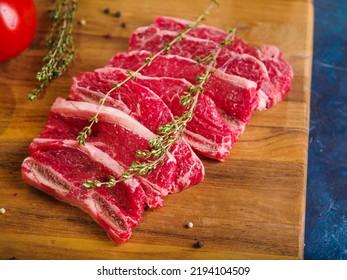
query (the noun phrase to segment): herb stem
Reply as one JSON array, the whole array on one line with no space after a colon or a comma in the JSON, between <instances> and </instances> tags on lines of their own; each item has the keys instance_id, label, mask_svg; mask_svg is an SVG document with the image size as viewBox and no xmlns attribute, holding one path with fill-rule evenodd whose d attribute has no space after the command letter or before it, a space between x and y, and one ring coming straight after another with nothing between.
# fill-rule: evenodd
<instances>
[{"instance_id":1,"label":"herb stem","mask_svg":"<svg viewBox=\"0 0 347 280\"><path fill-rule=\"evenodd\" d=\"M61 0L56 2L55 9L50 10L50 17L53 22L50 29L50 33L47 42L48 53L44 56L43 60L44 64L41 69L36 75L36 78L41 84L36 88L27 96L30 101L36 100L44 91L50 82L52 80L61 76L66 70L73 58L74 52L74 46L72 34L74 17L77 6L77 0Z\"/></svg>"}]
</instances>

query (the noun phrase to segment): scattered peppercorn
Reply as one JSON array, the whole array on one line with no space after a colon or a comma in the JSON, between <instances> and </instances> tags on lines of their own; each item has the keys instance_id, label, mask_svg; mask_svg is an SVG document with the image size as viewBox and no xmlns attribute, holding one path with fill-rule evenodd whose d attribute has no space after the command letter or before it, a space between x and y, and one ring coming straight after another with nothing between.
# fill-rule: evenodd
<instances>
[{"instance_id":1,"label":"scattered peppercorn","mask_svg":"<svg viewBox=\"0 0 347 280\"><path fill-rule=\"evenodd\" d=\"M122 27L120 28L126 28L126 23L125 22L121 22L120 26Z\"/></svg>"},{"instance_id":2,"label":"scattered peppercorn","mask_svg":"<svg viewBox=\"0 0 347 280\"><path fill-rule=\"evenodd\" d=\"M2 215L6 213L6 210L4 208L0 208L0 214L2 214Z\"/></svg>"},{"instance_id":3,"label":"scattered peppercorn","mask_svg":"<svg viewBox=\"0 0 347 280\"><path fill-rule=\"evenodd\" d=\"M16 260L18 259L14 256L9 259L10 260Z\"/></svg>"},{"instance_id":4,"label":"scattered peppercorn","mask_svg":"<svg viewBox=\"0 0 347 280\"><path fill-rule=\"evenodd\" d=\"M193 227L193 223L192 222L188 222L187 227L188 228L192 228Z\"/></svg>"},{"instance_id":5,"label":"scattered peppercorn","mask_svg":"<svg viewBox=\"0 0 347 280\"><path fill-rule=\"evenodd\" d=\"M194 248L202 248L203 247L203 243L201 241L197 241L194 245Z\"/></svg>"},{"instance_id":6,"label":"scattered peppercorn","mask_svg":"<svg viewBox=\"0 0 347 280\"><path fill-rule=\"evenodd\" d=\"M121 13L122 12L118 11L114 13L114 17L119 18L121 17Z\"/></svg>"},{"instance_id":7,"label":"scattered peppercorn","mask_svg":"<svg viewBox=\"0 0 347 280\"><path fill-rule=\"evenodd\" d=\"M104 38L109 39L111 38L111 34L109 33L107 33L103 35Z\"/></svg>"},{"instance_id":8,"label":"scattered peppercorn","mask_svg":"<svg viewBox=\"0 0 347 280\"><path fill-rule=\"evenodd\" d=\"M17 193L14 193L13 196L17 196Z\"/></svg>"},{"instance_id":9,"label":"scattered peppercorn","mask_svg":"<svg viewBox=\"0 0 347 280\"><path fill-rule=\"evenodd\" d=\"M110 9L108 8L104 8L103 13L105 14L109 14L110 13Z\"/></svg>"},{"instance_id":10,"label":"scattered peppercorn","mask_svg":"<svg viewBox=\"0 0 347 280\"><path fill-rule=\"evenodd\" d=\"M83 25L82 26L86 25L86 20L82 19L78 21L79 25Z\"/></svg>"}]
</instances>

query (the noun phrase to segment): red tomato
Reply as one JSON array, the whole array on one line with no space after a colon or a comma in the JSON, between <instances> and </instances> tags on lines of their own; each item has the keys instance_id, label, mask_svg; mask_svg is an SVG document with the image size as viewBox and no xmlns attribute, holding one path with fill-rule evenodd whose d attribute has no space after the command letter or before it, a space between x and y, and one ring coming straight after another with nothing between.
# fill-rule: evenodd
<instances>
[{"instance_id":1,"label":"red tomato","mask_svg":"<svg viewBox=\"0 0 347 280\"><path fill-rule=\"evenodd\" d=\"M35 6L32 0L0 0L0 63L17 55L26 49L32 41L36 30L37 22L37 16Z\"/></svg>"}]
</instances>

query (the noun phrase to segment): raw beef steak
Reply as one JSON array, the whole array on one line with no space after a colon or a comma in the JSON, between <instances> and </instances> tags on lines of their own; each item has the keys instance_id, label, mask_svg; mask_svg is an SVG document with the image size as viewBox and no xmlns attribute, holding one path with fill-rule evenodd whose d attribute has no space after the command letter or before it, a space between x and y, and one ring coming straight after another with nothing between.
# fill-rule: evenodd
<instances>
[{"instance_id":1,"label":"raw beef steak","mask_svg":"<svg viewBox=\"0 0 347 280\"><path fill-rule=\"evenodd\" d=\"M271 102L269 100L274 98L275 90L273 85L270 80L266 67L261 61L253 56L246 54L240 54L232 51L226 48L222 48L216 62L216 68L223 70L226 73L242 77L248 79L257 83L257 86L259 102L257 110L262 110L266 108L266 104ZM141 27L136 30L132 34L129 45L129 51L140 50L147 50L154 53L158 52L163 48L165 44L171 41L179 34L175 31L161 30L154 25L146 27ZM203 58L219 48L219 43L210 40L198 38L187 35L177 44L173 45L170 49L170 53L192 59Z\"/></svg>"},{"instance_id":2,"label":"raw beef steak","mask_svg":"<svg viewBox=\"0 0 347 280\"><path fill-rule=\"evenodd\" d=\"M92 190L88 190L82 186L83 182L86 178L103 181L108 180L109 175L119 178L124 169L115 161L106 154L88 143L84 146L79 146L75 140L35 139L31 147L31 156L25 159L22 165L22 174L24 181L44 192L62 201L78 207L88 214L106 231L109 236L115 243L120 244L125 242L129 239L133 229L140 221L145 205L145 194L139 183L136 179L132 179L122 182L114 188L96 188Z\"/></svg>"},{"instance_id":3,"label":"raw beef steak","mask_svg":"<svg viewBox=\"0 0 347 280\"><path fill-rule=\"evenodd\" d=\"M158 127L172 120L172 115L170 110L158 96L148 89L131 80L130 80L118 90L113 90L105 102L106 106L112 107L124 112L140 122L151 131L156 134L158 133ZM82 101L99 104L99 100L105 96L112 88L114 84L119 83L129 77L121 70L119 71L113 71L106 75L96 72L81 72L78 76L73 78L72 83L71 92L69 96L72 100Z\"/></svg>"},{"instance_id":4,"label":"raw beef steak","mask_svg":"<svg viewBox=\"0 0 347 280\"><path fill-rule=\"evenodd\" d=\"M224 160L229 153L234 140L230 129L225 122L220 116L214 103L208 96L202 95L199 99L199 105L196 109L193 119L188 124L185 133L185 138L194 150L207 157L219 160ZM136 77L136 84L142 85L151 90L160 97L160 101L164 101L171 111L174 116L181 116L185 109L181 104L179 98L183 93L187 91L192 84L184 79L179 79L167 77L158 78L145 76L138 74ZM126 79L125 70L118 68L97 68L92 80L86 75L86 79L83 78L84 74L80 74L78 78L74 79L71 97L86 101L90 95L99 93L98 98L102 97L103 92L107 92L109 86L104 89L102 81L107 85L119 82L119 78ZM151 114L147 114L141 119L134 116L140 122L148 128L152 125L152 116L156 122L160 121L165 113L165 108L161 108L154 103ZM131 98L137 100L136 112L141 110L141 98L137 96L137 92L133 91L128 93ZM97 93L93 91L92 81L98 84ZM163 124L172 120L171 113L169 118L164 118ZM145 120L152 114L148 127ZM178 169L181 159L176 157L178 166ZM184 166L189 166L193 164L186 162ZM146 98L143 103L148 104ZM133 115L131 109L128 114ZM153 113L158 108L157 114ZM79 82L85 79L85 83ZM182 174L183 178L188 176ZM98 103L98 99L93 101ZM153 132L156 132L156 126ZM196 173L201 175L201 172Z\"/></svg>"},{"instance_id":5,"label":"raw beef steak","mask_svg":"<svg viewBox=\"0 0 347 280\"><path fill-rule=\"evenodd\" d=\"M114 90L106 100L105 105L121 110L131 116L154 133L158 133L158 127L174 120L169 109L162 100L151 90L131 80L129 81L118 90ZM80 73L78 77L74 78L70 96L73 100L87 101L92 103L99 104L99 100L104 97L107 92L110 91L113 85L121 82L128 77L124 70L120 69L115 69L112 71L105 69L104 71L100 71ZM201 161L191 149L189 145L181 138L172 148L171 152L175 157L177 161L177 175L176 182L170 192L176 192L184 189L201 182L204 176L204 168Z\"/></svg>"},{"instance_id":6,"label":"raw beef steak","mask_svg":"<svg viewBox=\"0 0 347 280\"><path fill-rule=\"evenodd\" d=\"M254 108L256 108L258 103L257 93L256 89L257 85L253 82L237 76L227 74L217 69L215 69L213 74L205 85L204 94L208 96L213 100L221 114L231 128L235 136L235 140L239 138L243 131L245 126L249 121ZM184 78L192 83L196 83L195 78L201 74L206 72L205 66L198 64L193 60L175 55L162 55L155 59L149 66L144 68L141 72L143 75L157 77L165 77ZM135 51L133 52L116 54L108 63L107 67L117 67L134 70L138 69L144 62L146 58L151 56L151 53L147 51Z\"/></svg>"},{"instance_id":7,"label":"raw beef steak","mask_svg":"<svg viewBox=\"0 0 347 280\"><path fill-rule=\"evenodd\" d=\"M154 134L130 116L116 109L109 107L103 107L100 114L98 123L94 124L92 132L87 141L93 146L106 153L124 168L128 168L132 162L141 161L136 155L136 151L149 149L148 140L154 138ZM52 107L44 132L39 135L40 138L63 139L75 140L79 131L89 124L90 117L96 114L99 106L91 103L72 101L67 101L58 97ZM138 177L148 197L148 205L151 207L162 207L162 198L168 194L175 186L177 169L176 160L173 155L169 153L164 165L160 165L148 175ZM153 192L154 197L150 196ZM159 202L158 205L153 203Z\"/></svg>"},{"instance_id":8,"label":"raw beef steak","mask_svg":"<svg viewBox=\"0 0 347 280\"><path fill-rule=\"evenodd\" d=\"M233 44L227 47L230 50L242 54L249 54L261 60L267 68L271 82L272 82L276 90L275 96L269 102L267 106L269 108L280 102L289 91L290 89L293 78L293 70L291 66L283 56L279 49L277 47L269 45L264 45L259 49L252 47L243 40L237 37L236 37ZM189 32L189 36L205 39L209 39L218 43L224 40L227 34L226 32L220 29L202 24ZM186 25L192 23L191 21L168 17L157 17L154 22L157 27L161 29L175 31L180 31L184 29Z\"/></svg>"}]
</instances>

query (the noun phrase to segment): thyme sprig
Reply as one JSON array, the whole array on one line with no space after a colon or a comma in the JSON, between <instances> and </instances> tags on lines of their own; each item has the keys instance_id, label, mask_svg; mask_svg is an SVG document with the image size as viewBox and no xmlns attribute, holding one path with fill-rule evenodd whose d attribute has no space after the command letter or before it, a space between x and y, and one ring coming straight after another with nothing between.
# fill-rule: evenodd
<instances>
[{"instance_id":1,"label":"thyme sprig","mask_svg":"<svg viewBox=\"0 0 347 280\"><path fill-rule=\"evenodd\" d=\"M183 135L188 123L193 119L195 109L198 105L198 100L200 95L203 94L205 85L213 74L216 64L216 60L222 49L228 45L233 43L235 33L235 29L231 29L226 37L216 50L208 53L209 54L200 61L208 61L205 72L199 75L195 78L196 84L190 85L187 91L180 96L180 104L186 109L181 116L175 116L174 120L158 127L159 134L153 139L149 140L150 150L138 150L136 153L137 157L147 160L143 162L137 161L132 163L130 167L122 174L118 180L111 176L108 182L101 182L97 180L94 181L88 180L83 183L83 186L90 189L103 186L109 188L113 187L120 182L128 179L136 175L141 176L150 174L159 165L164 164L165 159L171 148ZM200 64L202 62L198 61L196 62Z\"/></svg>"},{"instance_id":2,"label":"thyme sprig","mask_svg":"<svg viewBox=\"0 0 347 280\"><path fill-rule=\"evenodd\" d=\"M77 0L57 0L55 4L55 8L49 11L49 15L52 22L49 36L47 39L47 44L48 52L43 59L44 64L41 69L36 75L36 79L41 84L36 88L27 96L30 101L36 100L44 91L50 82L52 80L61 76L66 70L73 58L74 52L74 45L72 33L75 13L77 6Z\"/></svg>"},{"instance_id":3,"label":"thyme sprig","mask_svg":"<svg viewBox=\"0 0 347 280\"><path fill-rule=\"evenodd\" d=\"M98 100L100 105L95 115L90 118L90 122L88 126L84 127L79 133L76 139L80 145L85 145L86 140L90 135L92 131L92 127L98 122L98 117L104 105L106 100L113 91L117 90L126 83L130 80L135 78L137 74L141 72L144 68L150 66L153 61L158 57L163 54L169 52L171 47L181 41L187 33L193 29L202 22L205 18L210 12L210 11L214 6L219 5L219 0L211 0L212 3L210 4L196 20L196 21L191 24L187 24L185 28L180 32L176 36L171 42L165 43L163 48L158 52L149 57L145 58L144 64L134 71L128 70L127 73L128 75L126 79L119 83L114 85L105 95L102 99Z\"/></svg>"}]
</instances>

